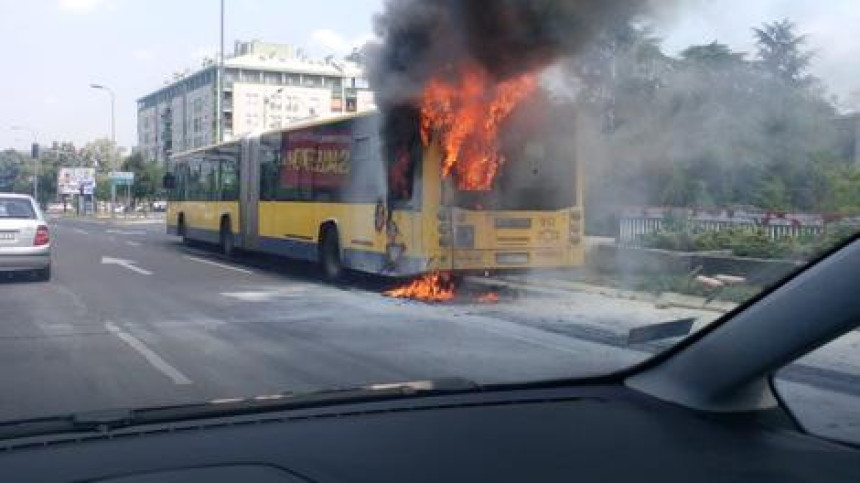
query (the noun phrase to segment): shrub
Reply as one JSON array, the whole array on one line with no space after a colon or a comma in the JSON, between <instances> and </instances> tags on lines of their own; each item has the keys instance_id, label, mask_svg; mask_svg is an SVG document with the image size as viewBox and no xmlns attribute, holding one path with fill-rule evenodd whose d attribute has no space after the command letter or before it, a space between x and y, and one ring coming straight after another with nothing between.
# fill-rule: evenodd
<instances>
[{"instance_id":1,"label":"shrub","mask_svg":"<svg viewBox=\"0 0 860 483\"><path fill-rule=\"evenodd\" d=\"M705 251L730 250L732 254L738 257L811 259L856 233L858 227L846 226L837 226L827 231L825 235L817 237L782 238L774 240L764 230L755 228L735 228L718 231L708 231L685 229L677 224L672 224L673 230L665 230L641 236L639 240L641 247L679 251Z\"/></svg>"}]
</instances>

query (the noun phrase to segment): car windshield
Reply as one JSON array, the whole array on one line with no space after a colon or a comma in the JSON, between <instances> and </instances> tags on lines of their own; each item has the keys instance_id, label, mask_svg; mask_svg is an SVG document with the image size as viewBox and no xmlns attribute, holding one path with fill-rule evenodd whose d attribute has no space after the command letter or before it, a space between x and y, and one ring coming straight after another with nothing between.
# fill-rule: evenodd
<instances>
[{"instance_id":1,"label":"car windshield","mask_svg":"<svg viewBox=\"0 0 860 483\"><path fill-rule=\"evenodd\" d=\"M35 218L35 212L30 201L25 199L17 199L0 197L0 218L31 219Z\"/></svg>"},{"instance_id":2,"label":"car windshield","mask_svg":"<svg viewBox=\"0 0 860 483\"><path fill-rule=\"evenodd\" d=\"M548 1L337 0L322 2L163 0L2 1L0 27L6 42L0 132L0 206L0 422L118 408L132 409L296 394L413 381L463 379L482 385L572 380L630 369L715 323L860 231L860 79L857 5L850 0L674 1ZM802 383L834 388L827 378L858 381L857 367L837 357L821 361L823 372L804 371ZM39 217L40 223L13 223L11 219Z\"/></svg>"}]
</instances>

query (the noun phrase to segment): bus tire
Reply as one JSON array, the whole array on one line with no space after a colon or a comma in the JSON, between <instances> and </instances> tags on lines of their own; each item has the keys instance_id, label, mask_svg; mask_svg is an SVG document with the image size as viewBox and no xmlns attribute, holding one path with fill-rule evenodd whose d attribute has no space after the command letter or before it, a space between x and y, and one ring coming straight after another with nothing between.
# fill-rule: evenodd
<instances>
[{"instance_id":1,"label":"bus tire","mask_svg":"<svg viewBox=\"0 0 860 483\"><path fill-rule=\"evenodd\" d=\"M234 239L229 218L225 216L222 219L220 224L219 241L220 241L219 246L221 254L229 258L233 256L235 250L234 243Z\"/></svg>"},{"instance_id":2,"label":"bus tire","mask_svg":"<svg viewBox=\"0 0 860 483\"><path fill-rule=\"evenodd\" d=\"M333 227L328 227L323 229L323 233L320 241L319 250L319 257L321 270L324 277L330 281L335 281L339 280L343 272L338 233L337 229Z\"/></svg>"}]
</instances>

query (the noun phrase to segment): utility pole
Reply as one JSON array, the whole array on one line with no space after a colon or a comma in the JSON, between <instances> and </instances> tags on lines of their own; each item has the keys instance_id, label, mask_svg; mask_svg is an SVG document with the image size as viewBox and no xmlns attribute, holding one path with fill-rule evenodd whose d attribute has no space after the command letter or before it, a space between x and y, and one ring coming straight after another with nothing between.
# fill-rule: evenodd
<instances>
[{"instance_id":1,"label":"utility pole","mask_svg":"<svg viewBox=\"0 0 860 483\"><path fill-rule=\"evenodd\" d=\"M41 169L41 165L39 157L39 152L38 133L33 129L22 126L12 126L11 130L29 132L32 136L31 154L34 160L34 170L35 172L33 186L33 196L37 203L39 202L38 192L39 190L39 180Z\"/></svg>"},{"instance_id":2,"label":"utility pole","mask_svg":"<svg viewBox=\"0 0 860 483\"><path fill-rule=\"evenodd\" d=\"M98 84L91 84L90 87L94 89L104 90L109 93L111 103L110 124L110 132L113 149L110 154L111 160L111 167L114 171L117 170L117 166L114 152L116 149L115 112L115 94L113 90L106 86Z\"/></svg>"},{"instance_id":3,"label":"utility pole","mask_svg":"<svg viewBox=\"0 0 860 483\"><path fill-rule=\"evenodd\" d=\"M215 105L216 111L215 120L216 124L215 129L215 145L223 141L223 112L222 99L224 87L224 51L225 47L224 40L225 12L225 0L220 0L220 47L218 57L218 64L216 70L216 82Z\"/></svg>"},{"instance_id":4,"label":"utility pole","mask_svg":"<svg viewBox=\"0 0 860 483\"><path fill-rule=\"evenodd\" d=\"M108 92L110 96L111 105L110 126L110 131L112 146L109 155L110 159L109 161L112 171L117 171L117 160L115 155L117 148L116 141L115 118L115 94L112 89L104 85L98 84L90 84L91 88ZM112 186L111 212L111 216L113 216L114 209L116 202L115 188ZM95 194L93 194L93 202L95 206Z\"/></svg>"}]
</instances>

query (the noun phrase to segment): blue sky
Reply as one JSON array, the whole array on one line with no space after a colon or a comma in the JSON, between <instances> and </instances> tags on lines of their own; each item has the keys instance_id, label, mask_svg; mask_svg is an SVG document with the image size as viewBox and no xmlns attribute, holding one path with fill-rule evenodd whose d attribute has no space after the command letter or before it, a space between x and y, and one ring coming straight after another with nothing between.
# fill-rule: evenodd
<instances>
[{"instance_id":1,"label":"blue sky","mask_svg":"<svg viewBox=\"0 0 860 483\"><path fill-rule=\"evenodd\" d=\"M35 128L43 140L70 140L81 146L85 141L106 136L109 130L109 102L106 94L87 87L94 82L111 86L117 93L117 138L121 145L132 146L136 138L136 99L159 86L173 72L197 66L205 55L217 51L219 0L0 0L0 62L3 67L0 73L0 147L26 147L30 135L8 129L14 124ZM719 39L740 50L752 51L750 26L787 16L797 21L803 31L811 34L812 45L818 52L814 73L825 78L842 97L860 86L860 43L856 39L856 29L860 22L860 13L855 0L676 0L677 8L660 16L656 27L670 52L692 43ZM383 0L227 0L227 44L229 53L234 39L255 39L292 44L314 55L342 54L371 34L373 14L382 10Z\"/></svg>"}]
</instances>

